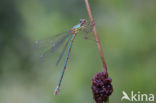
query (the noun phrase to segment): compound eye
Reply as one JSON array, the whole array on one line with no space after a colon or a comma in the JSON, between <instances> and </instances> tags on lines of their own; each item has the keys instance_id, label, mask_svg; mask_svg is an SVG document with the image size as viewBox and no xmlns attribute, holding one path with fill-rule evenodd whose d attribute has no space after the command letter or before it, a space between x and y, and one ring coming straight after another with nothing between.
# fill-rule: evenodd
<instances>
[{"instance_id":1,"label":"compound eye","mask_svg":"<svg viewBox=\"0 0 156 103\"><path fill-rule=\"evenodd\" d=\"M82 23L83 19L80 19L80 23Z\"/></svg>"},{"instance_id":2,"label":"compound eye","mask_svg":"<svg viewBox=\"0 0 156 103\"><path fill-rule=\"evenodd\" d=\"M86 19L80 19L80 23L86 23Z\"/></svg>"},{"instance_id":3,"label":"compound eye","mask_svg":"<svg viewBox=\"0 0 156 103\"><path fill-rule=\"evenodd\" d=\"M86 23L86 19L84 19L83 22Z\"/></svg>"}]
</instances>

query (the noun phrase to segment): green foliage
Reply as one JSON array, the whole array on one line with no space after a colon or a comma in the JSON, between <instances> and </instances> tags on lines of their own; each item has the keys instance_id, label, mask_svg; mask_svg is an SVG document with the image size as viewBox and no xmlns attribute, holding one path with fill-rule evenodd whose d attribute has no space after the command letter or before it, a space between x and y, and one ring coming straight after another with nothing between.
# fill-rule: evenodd
<instances>
[{"instance_id":1,"label":"green foliage","mask_svg":"<svg viewBox=\"0 0 156 103\"><path fill-rule=\"evenodd\" d=\"M81 33L77 36L72 48L69 62L65 73L59 96L53 96L53 92L55 88L60 75L61 69L63 62L57 68L55 65L58 53L42 64L37 64L35 58L36 50L35 52L31 46L33 41L45 38L58 33L66 31L79 22L79 19L83 18L88 19L85 5L83 0L68 0L64 1L60 0L6 0L1 0L0 3L0 82L0 102L5 103L9 102L16 103L63 103L61 102L70 103L94 103L91 91L91 82L92 76L98 72L102 71L100 57L95 42L86 40L83 39L83 34ZM120 102L122 94L122 90L129 92L132 90L137 91L141 91L145 93L154 93L156 89L156 83L153 78L155 78L156 66L156 39L156 14L155 12L156 8L154 0L119 0L115 1L111 0L100 0L96 1L90 0L91 6L97 29L100 38L108 68L109 74L113 81L112 81L114 88L114 92L110 98L109 102L111 103Z\"/></svg>"}]
</instances>

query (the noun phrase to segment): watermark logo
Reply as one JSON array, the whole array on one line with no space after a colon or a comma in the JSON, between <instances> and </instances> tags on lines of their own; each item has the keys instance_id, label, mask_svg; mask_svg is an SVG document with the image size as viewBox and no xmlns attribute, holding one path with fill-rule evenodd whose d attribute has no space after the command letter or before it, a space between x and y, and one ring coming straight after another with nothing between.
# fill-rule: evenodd
<instances>
[{"instance_id":1,"label":"watermark logo","mask_svg":"<svg viewBox=\"0 0 156 103\"><path fill-rule=\"evenodd\" d=\"M133 101L131 102L135 101L148 102L154 102L154 94L146 94L142 93L139 91L135 93L136 92L132 91L131 92L129 96L125 91L122 91L123 97L122 95L121 101L125 100L129 101Z\"/></svg>"}]
</instances>

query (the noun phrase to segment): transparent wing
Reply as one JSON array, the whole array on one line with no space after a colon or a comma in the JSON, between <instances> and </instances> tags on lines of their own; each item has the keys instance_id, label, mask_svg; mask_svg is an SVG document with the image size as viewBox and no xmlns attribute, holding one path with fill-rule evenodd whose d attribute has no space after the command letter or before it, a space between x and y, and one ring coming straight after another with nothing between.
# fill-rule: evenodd
<instances>
[{"instance_id":1,"label":"transparent wing","mask_svg":"<svg viewBox=\"0 0 156 103\"><path fill-rule=\"evenodd\" d=\"M51 46L57 42L59 40L66 37L67 34L68 36L71 32L71 30L70 30L66 32L65 32L55 35L52 36L41 40L38 40L34 42L34 47L37 49L43 49Z\"/></svg>"},{"instance_id":2,"label":"transparent wing","mask_svg":"<svg viewBox=\"0 0 156 103\"><path fill-rule=\"evenodd\" d=\"M69 38L64 47L61 53L57 59L56 65L58 65L62 58L65 53L66 49L68 46L68 44L70 40L70 38Z\"/></svg>"},{"instance_id":3,"label":"transparent wing","mask_svg":"<svg viewBox=\"0 0 156 103\"><path fill-rule=\"evenodd\" d=\"M40 58L39 61L40 63L44 61L51 55L57 51L70 35L72 33L69 31L62 34L59 34L51 37L47 39L42 40L35 42L37 48L41 50L38 50L42 52L38 54L40 54Z\"/></svg>"}]
</instances>

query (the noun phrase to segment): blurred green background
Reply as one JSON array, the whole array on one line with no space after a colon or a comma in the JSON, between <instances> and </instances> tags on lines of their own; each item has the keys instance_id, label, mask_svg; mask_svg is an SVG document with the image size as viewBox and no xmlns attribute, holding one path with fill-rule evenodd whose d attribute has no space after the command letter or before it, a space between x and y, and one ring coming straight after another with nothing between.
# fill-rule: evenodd
<instances>
[{"instance_id":1,"label":"blurred green background","mask_svg":"<svg viewBox=\"0 0 156 103\"><path fill-rule=\"evenodd\" d=\"M55 65L58 53L46 61L41 64L36 63L35 54L39 51L34 51L32 47L33 41L43 39L55 34L69 30L73 26L78 23L81 18L85 18L88 19L88 15L85 7L84 0L0 0L0 103L95 103L92 98L91 83L92 77L98 72L102 72L102 66L96 43L89 40L84 40L82 32L77 36L74 42L69 61L62 84L60 94L57 96L53 96L53 93L60 75L63 60L57 68ZM109 75L113 80L114 91L110 98L110 103L121 103L122 92L124 89L129 95L131 91L145 93L149 94L150 93L156 94L156 84L155 80L156 76L156 0L89 0L97 28L106 61L108 68Z\"/></svg>"}]
</instances>

